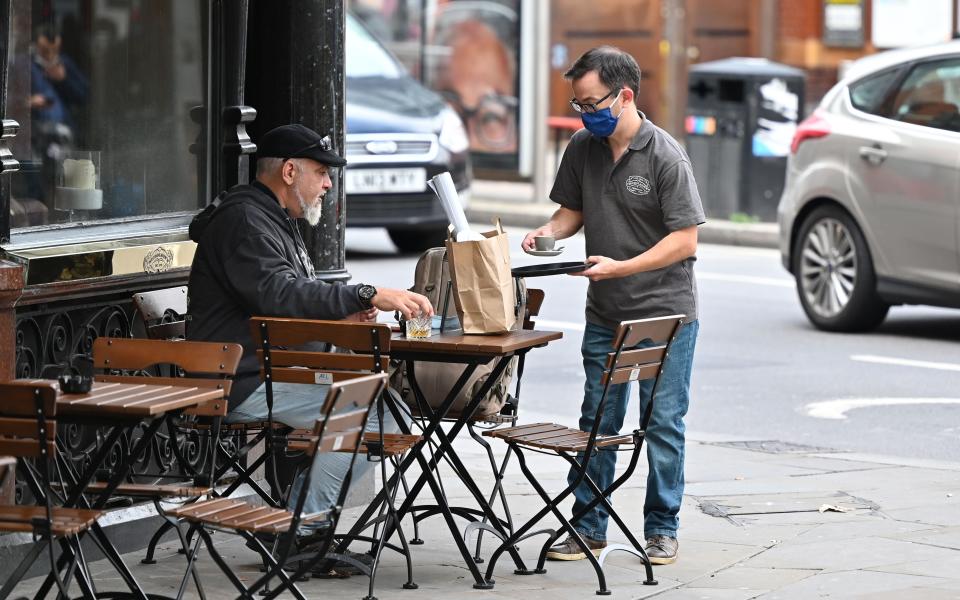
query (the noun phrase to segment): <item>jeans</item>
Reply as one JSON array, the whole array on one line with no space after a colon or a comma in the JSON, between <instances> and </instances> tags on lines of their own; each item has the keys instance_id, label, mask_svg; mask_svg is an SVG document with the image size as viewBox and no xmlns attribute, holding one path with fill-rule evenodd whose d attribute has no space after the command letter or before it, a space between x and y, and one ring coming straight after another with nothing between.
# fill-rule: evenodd
<instances>
[{"instance_id":1,"label":"jeans","mask_svg":"<svg viewBox=\"0 0 960 600\"><path fill-rule=\"evenodd\" d=\"M649 467L644 508L644 536L663 535L676 538L684 484L685 427L683 419L688 409L690 376L699 323L695 320L682 326L674 341L664 365L659 388L644 440ZM579 424L581 430L591 432L603 390L600 380L608 353L612 351L615 331L587 322L581 349L586 380ZM628 403L630 383L610 386L597 435L618 435L622 428ZM601 490L613 483L618 452L611 450L599 450L590 460L587 472ZM599 503L574 525L578 532L594 540L605 540L609 513ZM595 497L584 480L574 491L574 514L586 506ZM639 381L640 416L644 414L653 391L654 379ZM567 480L570 485L575 481L576 472L572 468Z\"/></svg>"},{"instance_id":2,"label":"jeans","mask_svg":"<svg viewBox=\"0 0 960 600\"><path fill-rule=\"evenodd\" d=\"M298 429L312 429L321 414L321 408L331 386L287 383L273 383L274 402L273 420ZM311 485L304 503L303 514L327 511L336 504L344 478L349 468L352 455L346 452L329 452L316 454L311 468ZM267 409L265 384L261 384L251 395L226 416L226 423L240 423L261 421L267 419ZM374 463L367 461L364 455L358 454L352 473L352 482L358 481ZM384 407L384 432L397 433L399 428L391 413ZM379 432L377 410L374 404L364 430ZM299 498L304 476L302 472L294 482L291 491L291 507Z\"/></svg>"}]
</instances>

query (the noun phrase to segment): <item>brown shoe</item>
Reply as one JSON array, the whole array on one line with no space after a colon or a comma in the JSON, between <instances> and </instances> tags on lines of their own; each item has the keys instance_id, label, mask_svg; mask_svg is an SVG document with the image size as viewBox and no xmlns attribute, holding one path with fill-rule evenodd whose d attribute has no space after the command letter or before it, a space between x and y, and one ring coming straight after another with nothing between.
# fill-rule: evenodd
<instances>
[{"instance_id":1,"label":"brown shoe","mask_svg":"<svg viewBox=\"0 0 960 600\"><path fill-rule=\"evenodd\" d=\"M645 550L650 560L651 564L665 565L675 563L678 553L678 542L676 538L663 535L654 535L646 539L647 544Z\"/></svg>"},{"instance_id":2,"label":"brown shoe","mask_svg":"<svg viewBox=\"0 0 960 600\"><path fill-rule=\"evenodd\" d=\"M568 536L564 541L551 547L546 554L546 558L550 560L562 560L569 561L586 559L586 555L573 536ZM607 541L594 540L581 534L581 536L586 544L591 550L594 556L599 556L602 550L607 545Z\"/></svg>"}]
</instances>

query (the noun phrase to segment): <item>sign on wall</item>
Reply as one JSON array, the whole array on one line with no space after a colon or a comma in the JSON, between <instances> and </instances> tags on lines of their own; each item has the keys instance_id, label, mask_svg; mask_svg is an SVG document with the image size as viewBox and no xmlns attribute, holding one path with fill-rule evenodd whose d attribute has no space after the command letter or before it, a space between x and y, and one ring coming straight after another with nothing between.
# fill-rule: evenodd
<instances>
[{"instance_id":1,"label":"sign on wall","mask_svg":"<svg viewBox=\"0 0 960 600\"><path fill-rule=\"evenodd\" d=\"M914 0L873 0L872 15L872 43L879 48L892 48L932 44L950 40L954 30L954 0L923 0L922 10L918 10L918 3Z\"/></svg>"},{"instance_id":2,"label":"sign on wall","mask_svg":"<svg viewBox=\"0 0 960 600\"><path fill-rule=\"evenodd\" d=\"M823 43L828 46L847 47L862 47L864 43L864 13L863 0L824 0L823 21Z\"/></svg>"}]
</instances>

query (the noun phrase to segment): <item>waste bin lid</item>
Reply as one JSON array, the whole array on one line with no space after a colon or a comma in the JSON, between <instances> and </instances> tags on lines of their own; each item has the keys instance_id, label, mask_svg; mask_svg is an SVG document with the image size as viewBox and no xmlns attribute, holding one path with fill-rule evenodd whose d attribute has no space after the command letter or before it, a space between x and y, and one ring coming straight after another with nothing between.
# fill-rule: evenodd
<instances>
[{"instance_id":1,"label":"waste bin lid","mask_svg":"<svg viewBox=\"0 0 960 600\"><path fill-rule=\"evenodd\" d=\"M695 64L688 69L690 74L704 74L754 76L804 77L804 71L781 63L774 62L764 58L750 57L736 57Z\"/></svg>"}]
</instances>

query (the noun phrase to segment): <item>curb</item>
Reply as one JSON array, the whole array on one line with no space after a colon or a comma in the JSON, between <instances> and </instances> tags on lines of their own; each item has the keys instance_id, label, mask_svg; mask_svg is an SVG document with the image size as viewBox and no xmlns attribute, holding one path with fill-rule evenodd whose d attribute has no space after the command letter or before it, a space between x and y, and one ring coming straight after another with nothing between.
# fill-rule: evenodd
<instances>
[{"instance_id":1,"label":"curb","mask_svg":"<svg viewBox=\"0 0 960 600\"><path fill-rule=\"evenodd\" d=\"M511 202L478 198L474 197L465 211L469 221L480 223L489 223L499 218L503 225L533 229L539 227L548 221L557 207L552 203ZM699 243L768 248L779 248L779 231L777 223L739 223L711 218L699 230Z\"/></svg>"}]
</instances>

